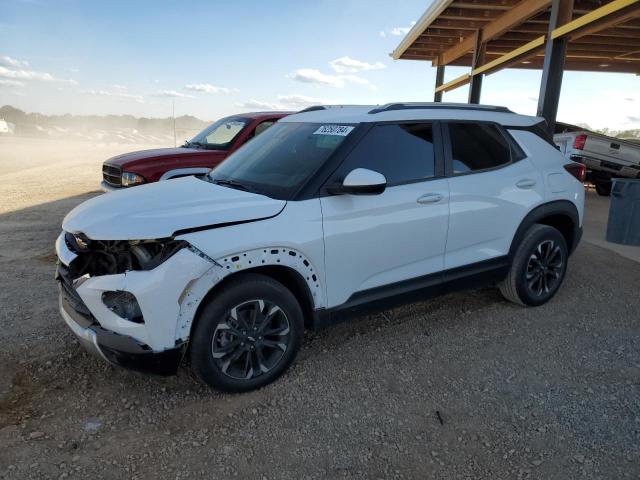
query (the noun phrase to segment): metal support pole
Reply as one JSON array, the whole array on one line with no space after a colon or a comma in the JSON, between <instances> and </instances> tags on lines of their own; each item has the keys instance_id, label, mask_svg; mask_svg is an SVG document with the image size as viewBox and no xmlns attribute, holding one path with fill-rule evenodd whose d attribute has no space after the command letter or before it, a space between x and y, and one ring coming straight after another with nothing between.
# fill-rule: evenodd
<instances>
[{"instance_id":1,"label":"metal support pole","mask_svg":"<svg viewBox=\"0 0 640 480\"><path fill-rule=\"evenodd\" d=\"M472 71L476 68L484 64L485 60L485 56L486 46L483 42L482 35L482 30L476 30L475 43L472 66ZM476 104L480 103L481 92L482 88L483 74L479 74L471 77L469 91L468 103Z\"/></svg>"},{"instance_id":2,"label":"metal support pole","mask_svg":"<svg viewBox=\"0 0 640 480\"><path fill-rule=\"evenodd\" d=\"M541 81L537 111L537 115L545 118L550 132L554 131L557 114L563 76L567 44L567 37L562 37L555 39L551 39L551 31L571 21L572 17L574 0L553 0L548 28L546 43L542 77Z\"/></svg>"},{"instance_id":3,"label":"metal support pole","mask_svg":"<svg viewBox=\"0 0 640 480\"><path fill-rule=\"evenodd\" d=\"M436 80L435 87L437 88L442 85L444 81L445 65L438 64L436 72ZM442 98L443 92L438 90L434 95L434 102L442 102Z\"/></svg>"}]
</instances>

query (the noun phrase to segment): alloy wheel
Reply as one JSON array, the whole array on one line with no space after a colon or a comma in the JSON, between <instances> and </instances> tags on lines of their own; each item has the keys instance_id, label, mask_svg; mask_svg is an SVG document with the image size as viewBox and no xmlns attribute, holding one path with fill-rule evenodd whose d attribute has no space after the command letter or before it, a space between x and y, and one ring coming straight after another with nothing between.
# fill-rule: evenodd
<instances>
[{"instance_id":1,"label":"alloy wheel","mask_svg":"<svg viewBox=\"0 0 640 480\"><path fill-rule=\"evenodd\" d=\"M247 301L235 306L228 311L225 319L218 324L212 338L212 357L222 373L234 379L249 380L271 371L280 361L289 347L291 337L289 320L283 309L274 303L263 299L256 299Z\"/></svg>"},{"instance_id":2,"label":"alloy wheel","mask_svg":"<svg viewBox=\"0 0 640 480\"><path fill-rule=\"evenodd\" d=\"M562 249L552 240L545 240L537 245L530 257L526 269L526 281L527 287L535 296L539 297L553 291L558 285L561 280L562 273L564 266L564 261Z\"/></svg>"}]
</instances>

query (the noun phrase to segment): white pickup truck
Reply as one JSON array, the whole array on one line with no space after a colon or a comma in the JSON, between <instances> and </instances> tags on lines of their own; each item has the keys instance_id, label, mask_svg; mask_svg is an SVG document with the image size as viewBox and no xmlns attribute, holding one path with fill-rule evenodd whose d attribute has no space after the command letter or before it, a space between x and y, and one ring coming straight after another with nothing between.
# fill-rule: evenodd
<instances>
[{"instance_id":1,"label":"white pickup truck","mask_svg":"<svg viewBox=\"0 0 640 480\"><path fill-rule=\"evenodd\" d=\"M587 168L587 181L593 183L599 195L607 196L611 193L612 178L622 177L631 178L640 178L640 139L624 139L612 137L590 131L583 128L558 122L554 136L554 141L564 155L571 160L584 164Z\"/></svg>"}]
</instances>

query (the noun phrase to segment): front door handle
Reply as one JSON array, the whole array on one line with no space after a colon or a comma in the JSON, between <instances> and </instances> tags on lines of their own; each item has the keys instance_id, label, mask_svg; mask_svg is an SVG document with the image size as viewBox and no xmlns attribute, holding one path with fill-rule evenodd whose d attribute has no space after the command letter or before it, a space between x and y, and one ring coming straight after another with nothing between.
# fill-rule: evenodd
<instances>
[{"instance_id":1,"label":"front door handle","mask_svg":"<svg viewBox=\"0 0 640 480\"><path fill-rule=\"evenodd\" d=\"M536 184L536 180L532 179L523 179L519 181L516 184L517 187L523 189L528 189L534 187Z\"/></svg>"},{"instance_id":2,"label":"front door handle","mask_svg":"<svg viewBox=\"0 0 640 480\"><path fill-rule=\"evenodd\" d=\"M425 194L421 196L417 199L417 203L422 204L431 204L440 202L443 198L444 197L440 194L435 193L431 193L429 194Z\"/></svg>"}]
</instances>

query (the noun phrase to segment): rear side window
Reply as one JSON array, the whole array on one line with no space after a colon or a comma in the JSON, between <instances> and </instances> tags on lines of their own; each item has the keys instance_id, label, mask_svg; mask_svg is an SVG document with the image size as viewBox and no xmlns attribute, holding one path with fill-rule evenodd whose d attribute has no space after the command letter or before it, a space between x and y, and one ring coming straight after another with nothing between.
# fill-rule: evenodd
<instances>
[{"instance_id":1,"label":"rear side window","mask_svg":"<svg viewBox=\"0 0 640 480\"><path fill-rule=\"evenodd\" d=\"M435 168L435 155L432 124L409 124L381 125L373 127L348 156L342 168L345 175L350 171L356 168L367 168L383 174L386 178L389 185L430 178L434 176Z\"/></svg>"},{"instance_id":2,"label":"rear side window","mask_svg":"<svg viewBox=\"0 0 640 480\"><path fill-rule=\"evenodd\" d=\"M512 146L507 141L503 134L495 125L489 124L465 123L448 123L451 145L453 174L460 174L489 169L510 163Z\"/></svg>"}]
</instances>

